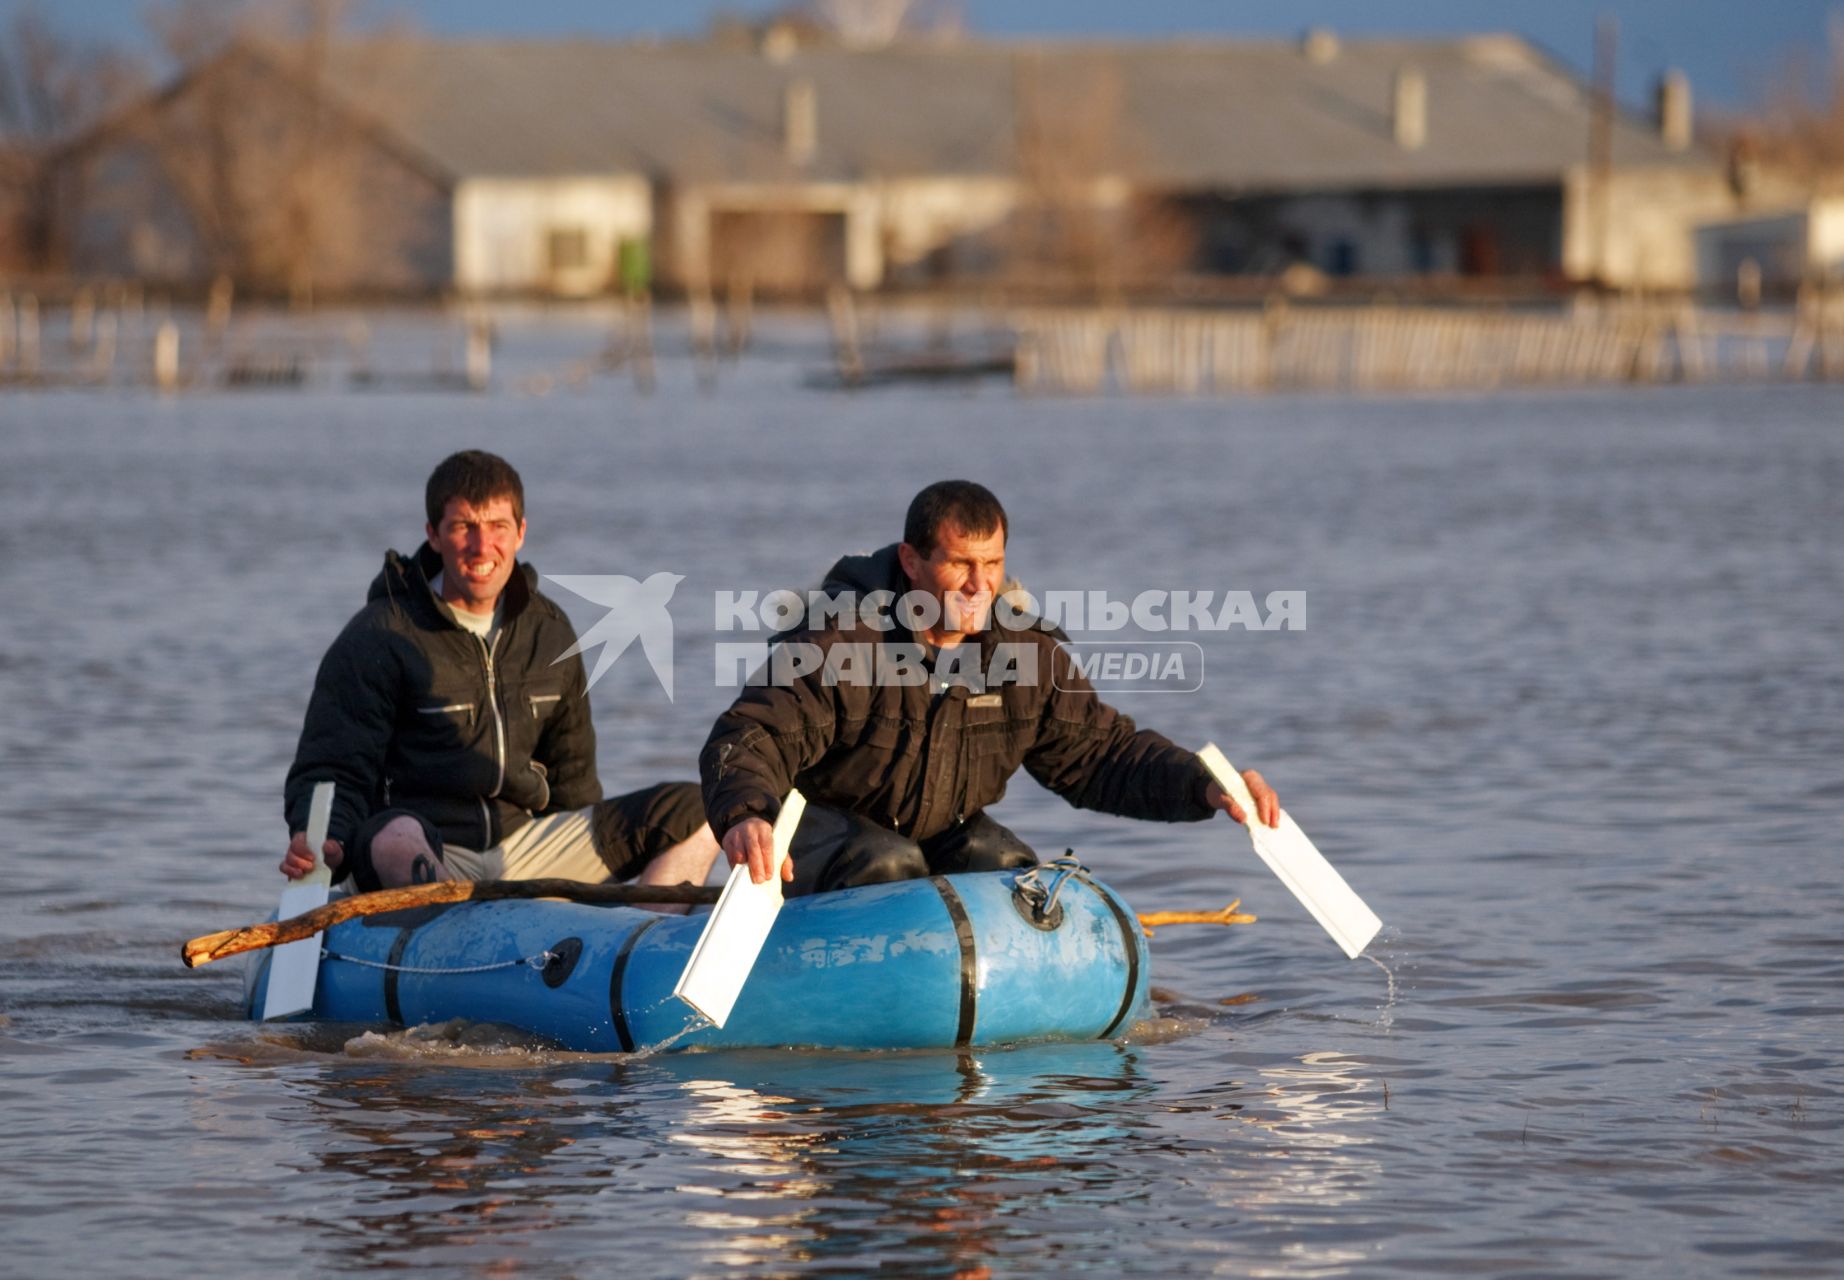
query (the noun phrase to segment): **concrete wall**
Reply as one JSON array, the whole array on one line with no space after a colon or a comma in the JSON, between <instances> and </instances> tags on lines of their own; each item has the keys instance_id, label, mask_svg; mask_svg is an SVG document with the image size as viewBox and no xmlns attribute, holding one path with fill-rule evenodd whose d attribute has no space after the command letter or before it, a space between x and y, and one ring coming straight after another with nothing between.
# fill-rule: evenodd
<instances>
[{"instance_id":1,"label":"concrete wall","mask_svg":"<svg viewBox=\"0 0 1844 1280\"><path fill-rule=\"evenodd\" d=\"M587 296L614 288L619 244L625 239L647 239L653 233L653 197L650 183L641 176L624 175L604 177L520 178L469 178L458 185L454 198L455 287L468 293L547 292L563 296Z\"/></svg>"}]
</instances>

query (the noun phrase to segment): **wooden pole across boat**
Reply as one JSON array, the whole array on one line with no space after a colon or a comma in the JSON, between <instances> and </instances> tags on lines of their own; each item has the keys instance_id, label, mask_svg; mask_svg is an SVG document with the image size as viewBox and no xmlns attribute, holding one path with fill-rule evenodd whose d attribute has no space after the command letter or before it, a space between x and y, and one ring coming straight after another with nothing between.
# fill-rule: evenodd
<instances>
[{"instance_id":1,"label":"wooden pole across boat","mask_svg":"<svg viewBox=\"0 0 1844 1280\"><path fill-rule=\"evenodd\" d=\"M524 880L472 881L454 880L384 890L340 898L292 918L208 934L184 943L180 957L189 968L233 955L308 938L339 923L360 917L466 901L553 898L600 905L683 904L715 903L721 889L688 884L670 885L600 884L557 878Z\"/></svg>"},{"instance_id":2,"label":"wooden pole across boat","mask_svg":"<svg viewBox=\"0 0 1844 1280\"><path fill-rule=\"evenodd\" d=\"M382 890L335 899L318 908L289 919L244 926L197 937L181 945L181 959L191 969L223 958L306 939L344 921L361 917L468 901L513 900L553 898L597 905L713 904L722 892L720 886L599 884L562 879L538 879L518 881L447 881ZM1185 923L1229 925L1253 923L1257 917L1239 912L1240 898L1219 911L1169 911L1138 914L1138 920L1149 939L1157 927Z\"/></svg>"}]
</instances>

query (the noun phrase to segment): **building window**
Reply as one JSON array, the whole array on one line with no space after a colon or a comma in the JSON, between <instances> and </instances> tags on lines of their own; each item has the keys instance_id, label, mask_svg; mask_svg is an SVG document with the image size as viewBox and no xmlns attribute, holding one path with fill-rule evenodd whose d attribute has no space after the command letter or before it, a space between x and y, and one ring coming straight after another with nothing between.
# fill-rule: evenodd
<instances>
[{"instance_id":1,"label":"building window","mask_svg":"<svg viewBox=\"0 0 1844 1280\"><path fill-rule=\"evenodd\" d=\"M578 270L588 266L588 236L585 229L578 227L568 228L554 228L549 231L547 244L549 267L552 272Z\"/></svg>"}]
</instances>

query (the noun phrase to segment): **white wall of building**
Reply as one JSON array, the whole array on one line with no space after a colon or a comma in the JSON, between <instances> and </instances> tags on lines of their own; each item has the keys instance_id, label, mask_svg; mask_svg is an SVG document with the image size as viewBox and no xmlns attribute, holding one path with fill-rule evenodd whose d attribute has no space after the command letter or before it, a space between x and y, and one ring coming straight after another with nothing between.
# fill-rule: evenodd
<instances>
[{"instance_id":1,"label":"white wall of building","mask_svg":"<svg viewBox=\"0 0 1844 1280\"><path fill-rule=\"evenodd\" d=\"M474 178L459 183L454 199L455 286L465 293L548 292L565 296L585 296L609 290L615 283L618 247L623 239L651 237L652 229L651 188L646 179L636 176L526 179Z\"/></svg>"},{"instance_id":2,"label":"white wall of building","mask_svg":"<svg viewBox=\"0 0 1844 1280\"><path fill-rule=\"evenodd\" d=\"M963 238L973 238L992 232L1006 221L1019 205L1019 184L1009 177L997 178L915 178L892 180L883 184L883 244L891 266L908 266L921 261L933 252Z\"/></svg>"},{"instance_id":3,"label":"white wall of building","mask_svg":"<svg viewBox=\"0 0 1844 1280\"><path fill-rule=\"evenodd\" d=\"M1757 217L1789 210L1801 203L1765 181L1744 195L1736 193L1724 174L1713 167L1693 167L1615 170L1607 181L1606 192L1598 192L1596 179L1584 165L1571 173L1565 187L1564 269L1572 278L1590 279L1599 274L1612 285L1675 289L1695 286L1706 264L1700 260L1698 229L1712 223Z\"/></svg>"},{"instance_id":4,"label":"white wall of building","mask_svg":"<svg viewBox=\"0 0 1844 1280\"><path fill-rule=\"evenodd\" d=\"M1809 263L1814 268L1836 277L1844 274L1844 196L1833 195L1816 198L1810 207L1807 246Z\"/></svg>"}]
</instances>

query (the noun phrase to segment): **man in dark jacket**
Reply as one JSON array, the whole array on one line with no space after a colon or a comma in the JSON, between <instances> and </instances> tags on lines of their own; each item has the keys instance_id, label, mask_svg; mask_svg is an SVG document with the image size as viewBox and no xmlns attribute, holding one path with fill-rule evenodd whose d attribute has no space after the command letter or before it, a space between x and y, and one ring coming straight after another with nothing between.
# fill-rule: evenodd
<instances>
[{"instance_id":1,"label":"man in dark jacket","mask_svg":"<svg viewBox=\"0 0 1844 1280\"><path fill-rule=\"evenodd\" d=\"M1052 629L993 606L1003 578L1008 521L995 496L971 481L942 481L921 491L908 510L903 543L837 563L822 590L832 601L772 648L770 659L713 727L700 759L706 812L732 866L748 863L754 881L765 881L772 863L772 822L787 791L797 786L810 803L782 871L794 894L938 874L1029 865L1037 860L1028 846L985 814L1019 767L1078 807L1151 820L1194 822L1221 810L1243 822L1243 812L1212 780L1195 756L1101 702ZM1264 821L1276 821L1279 801L1257 772L1244 773Z\"/></svg>"},{"instance_id":2,"label":"man in dark jacket","mask_svg":"<svg viewBox=\"0 0 1844 1280\"><path fill-rule=\"evenodd\" d=\"M409 557L390 552L363 606L322 660L285 790L285 814L293 837L280 869L296 879L314 865L304 833L314 783L336 782L335 806L322 856L339 880L350 874L362 891L430 880L561 877L592 881L638 878L644 883L702 882L717 854L694 783L668 783L602 801L583 664L573 653L576 636L564 613L537 589L537 574L516 559L525 535L522 482L510 464L492 454L467 450L440 463L426 487L427 542Z\"/></svg>"}]
</instances>

